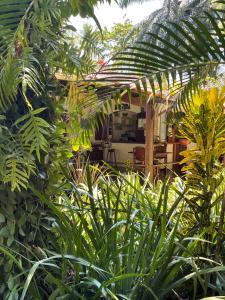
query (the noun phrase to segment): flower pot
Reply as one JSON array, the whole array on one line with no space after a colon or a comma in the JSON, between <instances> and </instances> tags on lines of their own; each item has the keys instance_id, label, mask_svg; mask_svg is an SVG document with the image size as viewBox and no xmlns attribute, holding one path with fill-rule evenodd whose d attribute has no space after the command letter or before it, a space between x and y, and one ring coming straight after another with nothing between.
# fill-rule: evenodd
<instances>
[{"instance_id":1,"label":"flower pot","mask_svg":"<svg viewBox=\"0 0 225 300\"><path fill-rule=\"evenodd\" d=\"M189 140L184 138L180 138L179 141L180 144L182 145L186 145L190 144L190 141Z\"/></svg>"}]
</instances>

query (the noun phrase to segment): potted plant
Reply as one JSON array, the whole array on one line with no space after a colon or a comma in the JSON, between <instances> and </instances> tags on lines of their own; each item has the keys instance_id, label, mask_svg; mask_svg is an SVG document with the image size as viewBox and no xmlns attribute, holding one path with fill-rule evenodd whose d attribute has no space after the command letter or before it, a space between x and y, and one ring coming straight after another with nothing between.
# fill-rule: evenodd
<instances>
[{"instance_id":1,"label":"potted plant","mask_svg":"<svg viewBox=\"0 0 225 300\"><path fill-rule=\"evenodd\" d=\"M186 145L190 144L190 141L188 139L180 137L179 139L179 143L182 145Z\"/></svg>"}]
</instances>

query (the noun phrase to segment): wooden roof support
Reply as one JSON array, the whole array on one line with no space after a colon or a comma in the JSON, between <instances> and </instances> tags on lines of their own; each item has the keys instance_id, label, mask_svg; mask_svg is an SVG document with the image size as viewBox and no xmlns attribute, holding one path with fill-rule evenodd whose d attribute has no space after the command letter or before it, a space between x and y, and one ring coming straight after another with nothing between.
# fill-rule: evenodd
<instances>
[{"instance_id":1,"label":"wooden roof support","mask_svg":"<svg viewBox=\"0 0 225 300\"><path fill-rule=\"evenodd\" d=\"M146 175L150 174L150 180L153 181L154 173L153 175L154 170L153 170L154 150L154 109L151 99L146 105L146 133L145 140L146 138L145 157L145 173Z\"/></svg>"},{"instance_id":2,"label":"wooden roof support","mask_svg":"<svg viewBox=\"0 0 225 300\"><path fill-rule=\"evenodd\" d=\"M125 95L123 95L121 100L126 103L130 103L137 106L144 107L146 105L146 101L145 100L141 101L139 97L140 96L132 96L132 101L130 101L129 97L126 93ZM165 105L167 104L166 99L159 97L156 96L155 101L153 101L157 104L165 104ZM173 103L172 99L171 101L170 99L170 104Z\"/></svg>"}]
</instances>

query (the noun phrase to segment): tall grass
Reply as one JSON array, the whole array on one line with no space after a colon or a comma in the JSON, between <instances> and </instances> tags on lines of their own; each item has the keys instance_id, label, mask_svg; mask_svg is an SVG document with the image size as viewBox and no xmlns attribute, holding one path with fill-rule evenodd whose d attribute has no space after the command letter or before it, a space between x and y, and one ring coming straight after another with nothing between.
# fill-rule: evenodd
<instances>
[{"instance_id":1,"label":"tall grass","mask_svg":"<svg viewBox=\"0 0 225 300\"><path fill-rule=\"evenodd\" d=\"M213 286L210 280L210 274L217 271L223 280L224 267L207 258L199 256L196 250L199 242L208 243L195 237L186 237L183 232L182 223L186 191L181 179L176 179L173 183L165 182L153 187L149 182L148 178L145 179L136 174L125 175L100 173L92 178L92 172L88 166L85 183L79 185L70 180L70 189L62 190L61 195L47 197L31 188L43 203L49 207L52 213L52 225L51 230L54 234L55 238L49 241L48 247L39 251L39 260L36 255L29 259L30 268L19 273L26 278L24 286L18 288L22 299L34 299L30 296L35 291L36 299L81 299L132 299L136 300L159 299L176 299L187 296L191 299L196 299L210 294L210 290L214 289L221 294L224 286ZM14 258L20 255L5 249L6 252Z\"/></svg>"}]
</instances>

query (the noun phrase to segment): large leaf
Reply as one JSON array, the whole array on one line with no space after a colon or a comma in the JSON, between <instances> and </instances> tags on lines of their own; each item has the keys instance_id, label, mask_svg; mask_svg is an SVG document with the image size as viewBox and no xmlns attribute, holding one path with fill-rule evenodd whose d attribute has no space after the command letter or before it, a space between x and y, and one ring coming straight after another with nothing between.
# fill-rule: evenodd
<instances>
[{"instance_id":1,"label":"large leaf","mask_svg":"<svg viewBox=\"0 0 225 300\"><path fill-rule=\"evenodd\" d=\"M106 83L111 87L110 91L105 89L98 98L103 104L122 91L128 89L131 85L140 91L140 81L142 84L142 89L144 92L144 83L151 90L154 96L161 94L162 90L166 90L170 95L180 97L181 103L185 103L193 91L204 81L207 76L215 76L217 68L223 65L225 60L224 50L225 46L224 31L224 23L225 1L222 0L220 9L215 8L204 12L198 17L190 17L179 20L179 22L167 22L153 25L158 28L157 33L155 31L146 32L147 39L138 41L124 51L118 54L108 66L103 68L97 75L98 81Z\"/></svg>"}]
</instances>

